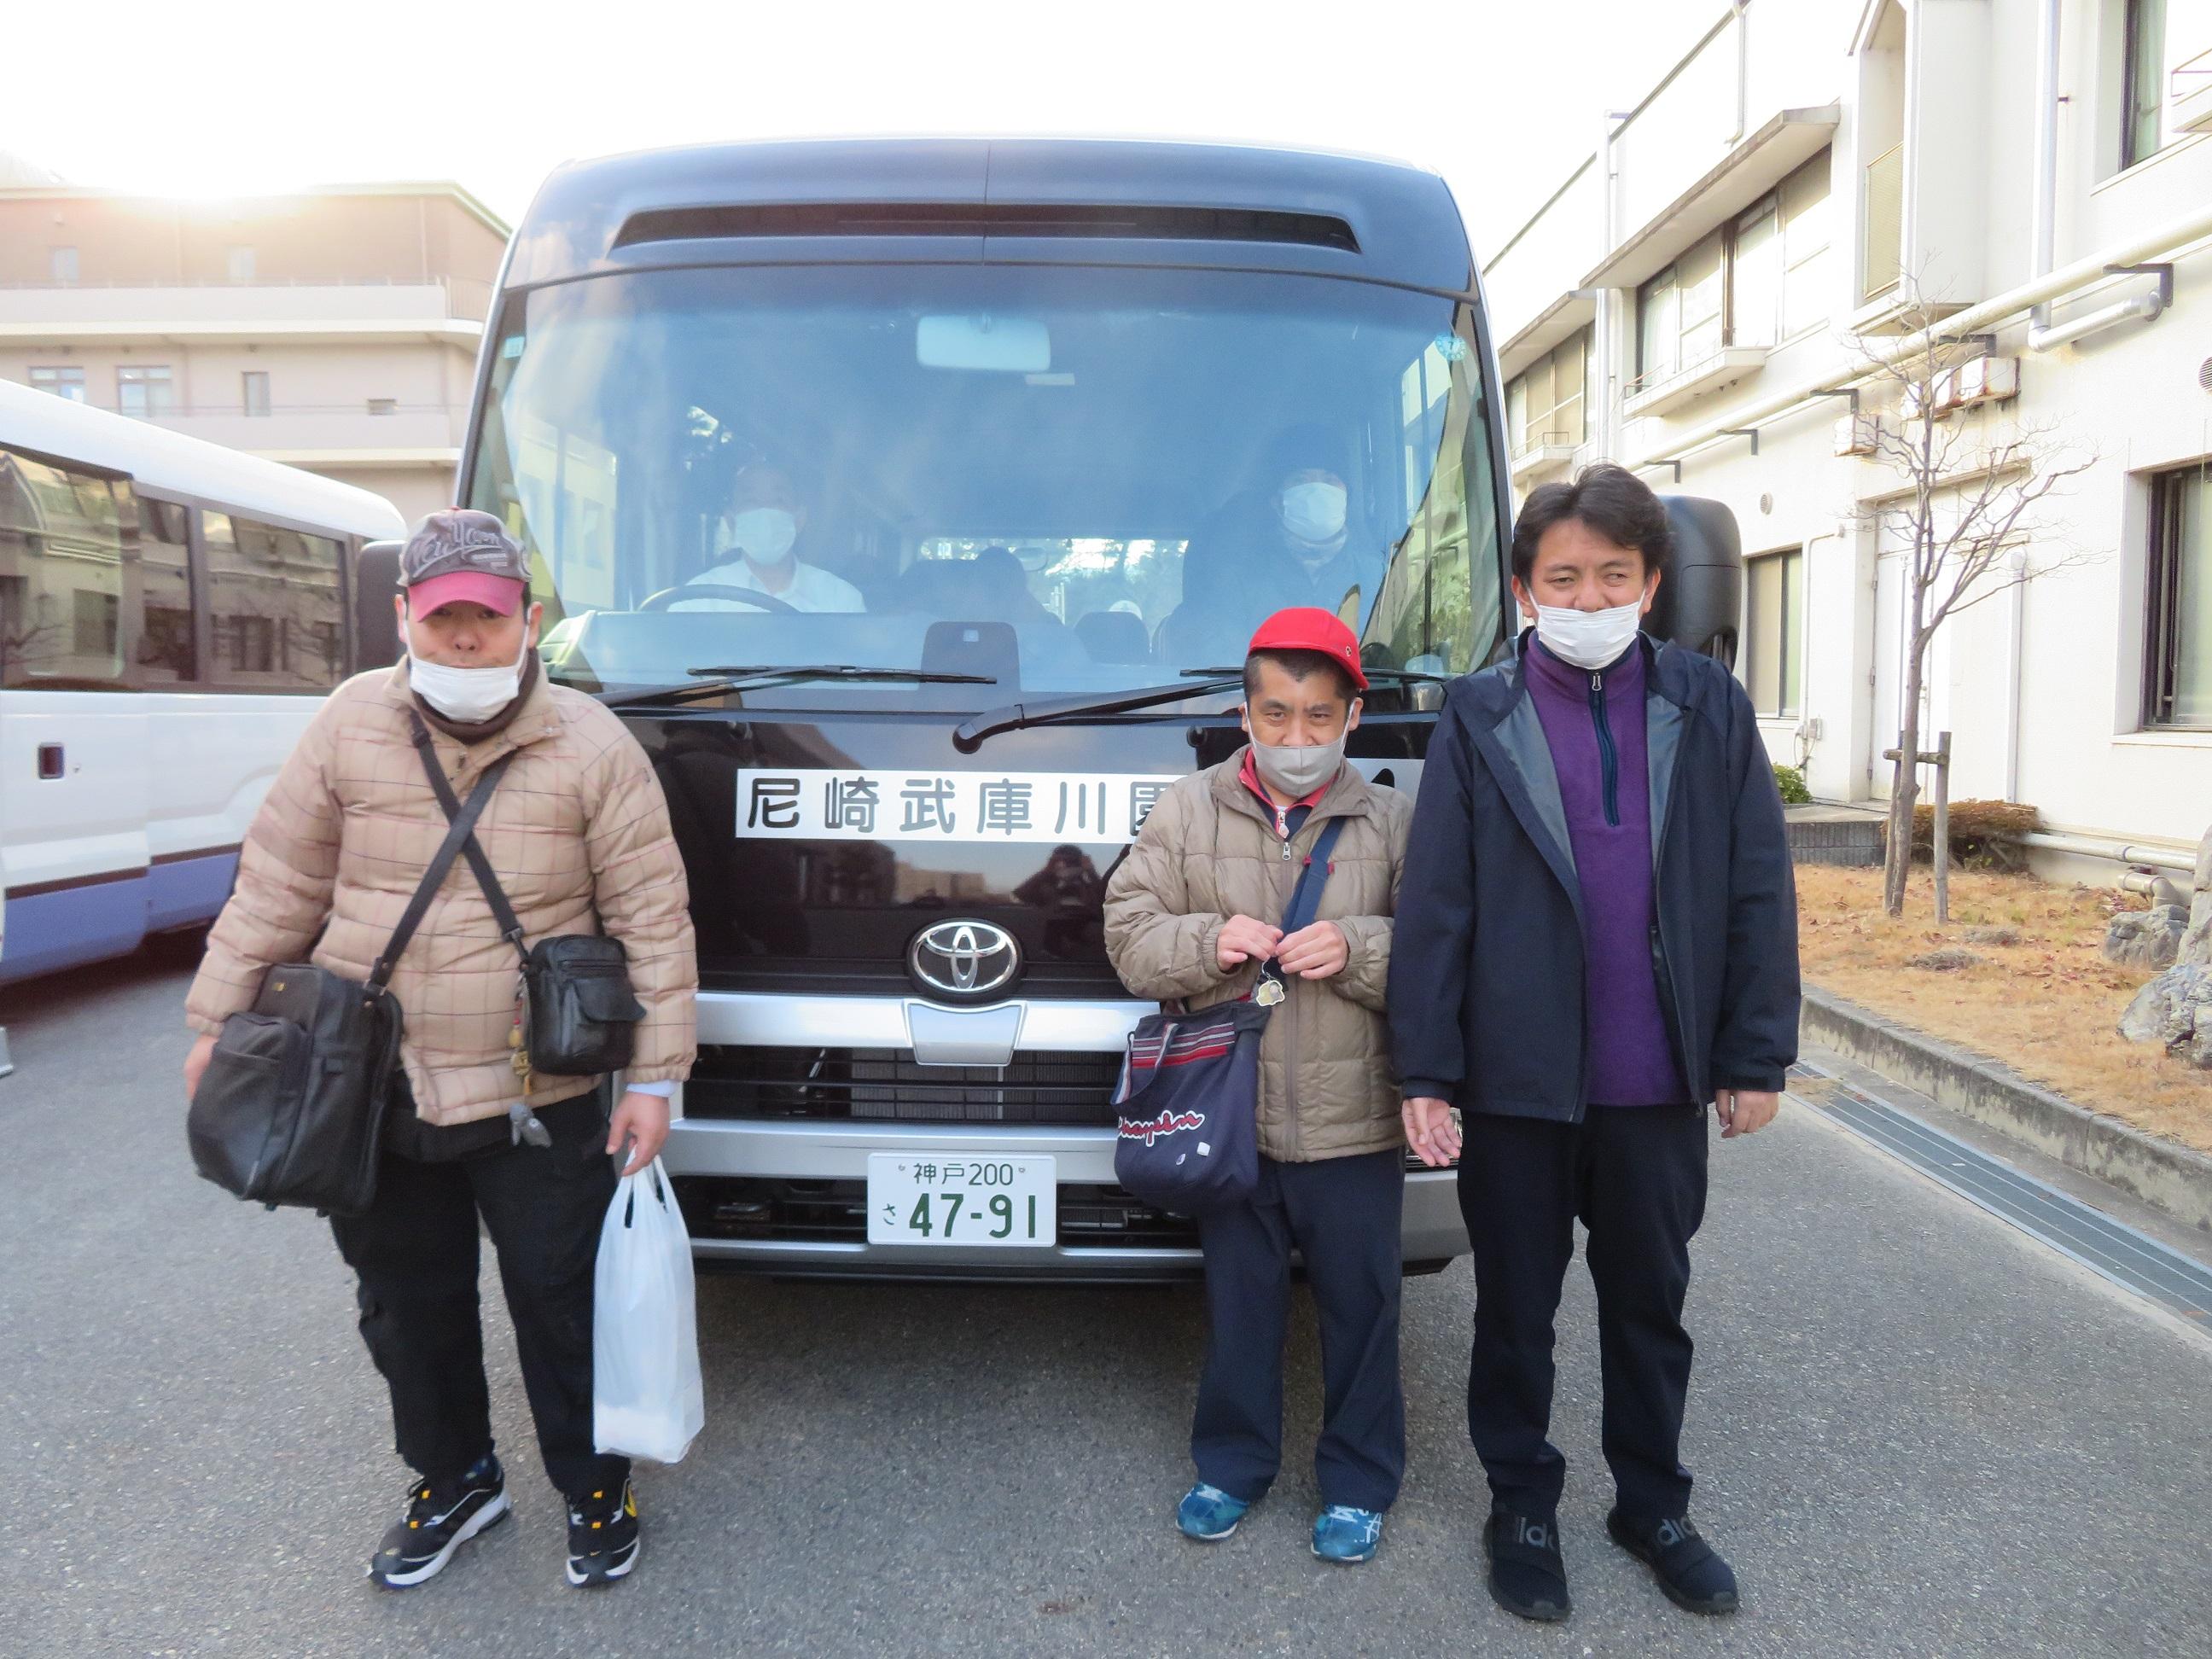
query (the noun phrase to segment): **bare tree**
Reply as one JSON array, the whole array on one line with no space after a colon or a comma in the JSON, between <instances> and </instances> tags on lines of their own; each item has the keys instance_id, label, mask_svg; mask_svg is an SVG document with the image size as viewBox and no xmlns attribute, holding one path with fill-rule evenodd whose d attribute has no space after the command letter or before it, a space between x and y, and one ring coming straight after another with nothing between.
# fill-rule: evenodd
<instances>
[{"instance_id":1,"label":"bare tree","mask_svg":"<svg viewBox=\"0 0 2212 1659\"><path fill-rule=\"evenodd\" d=\"M2093 556L2042 541L2044 502L2095 461L2063 444L2052 428L2019 422L2005 407L2011 399L1974 397L1962 408L1962 394L2004 374L1987 337L1946 336L1939 311L1914 293L1902 313L1909 331L1893 344L1860 337L1856 343L1866 382L1879 410L1865 421L1875 455L1898 474L1905 487L1868 514L1884 529L1903 568L1904 631L1899 752L1888 819L1883 904L1890 915L1902 914L1910 866L1922 740L1922 699L1929 647L1952 617L1998 594Z\"/></svg>"}]
</instances>

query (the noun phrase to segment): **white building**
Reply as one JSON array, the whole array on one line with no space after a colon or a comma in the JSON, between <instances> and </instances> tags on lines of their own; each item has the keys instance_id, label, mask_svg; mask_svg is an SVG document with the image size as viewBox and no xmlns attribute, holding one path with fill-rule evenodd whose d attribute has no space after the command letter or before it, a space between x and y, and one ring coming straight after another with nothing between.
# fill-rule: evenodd
<instances>
[{"instance_id":1,"label":"white building","mask_svg":"<svg viewBox=\"0 0 2212 1659\"><path fill-rule=\"evenodd\" d=\"M1885 799L1899 721L1904 568L1880 514L1907 482L1887 460L1852 454L1850 415L1896 421L1864 354L1896 344L1912 296L1996 359L1975 374L2001 393L2016 363L2018 396L1968 404L1949 416L1998 435L2039 427L2094 463L2048 505L2019 555L2032 569L2070 562L1956 616L1932 649L1923 732L1954 732L1954 796L2033 803L2060 842L2149 845L2152 861L2171 863L2212 823L2212 0L1735 0L1632 111L1590 112L1598 148L1485 265L1504 376L1517 494L1599 457L1622 460L1656 484L1726 501L1743 528L1747 593L1738 662L1778 762L1802 762L1815 797L1841 803Z\"/></svg>"}]
</instances>

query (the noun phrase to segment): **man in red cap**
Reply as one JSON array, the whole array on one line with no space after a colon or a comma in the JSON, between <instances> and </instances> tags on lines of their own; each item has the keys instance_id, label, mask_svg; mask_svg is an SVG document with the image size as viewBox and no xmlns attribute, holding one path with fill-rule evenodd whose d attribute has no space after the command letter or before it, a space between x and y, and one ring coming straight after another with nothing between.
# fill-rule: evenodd
<instances>
[{"instance_id":1,"label":"man in red cap","mask_svg":"<svg viewBox=\"0 0 2212 1659\"><path fill-rule=\"evenodd\" d=\"M1223 763L1181 780L1164 793L1108 887L1105 943L1117 971L1133 994L1197 1008L1248 997L1276 1008L1262 1037L1257 1118L1261 1183L1252 1200L1202 1218L1210 1334L1190 1441L1198 1478L1178 1507L1179 1528L1200 1542L1227 1538L1279 1469L1283 1349L1293 1249L1304 1258L1320 1320L1325 1413L1314 1463L1322 1506L1311 1534L1316 1556L1347 1564L1372 1557L1403 1472L1404 1419L1398 1359L1403 1147L1383 1014L1397 892L1412 803L1390 789L1372 787L1343 757L1366 684L1352 631L1328 611L1302 607L1277 611L1254 635L1245 664L1243 726L1253 741ZM1324 837L1334 841L1307 878L1322 882L1314 921L1286 933L1281 923L1299 875Z\"/></svg>"}]
</instances>

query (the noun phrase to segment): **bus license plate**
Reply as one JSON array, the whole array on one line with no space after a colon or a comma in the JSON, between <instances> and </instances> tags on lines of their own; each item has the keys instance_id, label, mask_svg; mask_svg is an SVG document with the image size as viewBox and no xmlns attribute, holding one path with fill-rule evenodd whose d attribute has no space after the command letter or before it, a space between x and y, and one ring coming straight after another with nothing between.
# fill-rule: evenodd
<instances>
[{"instance_id":1,"label":"bus license plate","mask_svg":"<svg viewBox=\"0 0 2212 1659\"><path fill-rule=\"evenodd\" d=\"M1056 1243L1056 1189L1053 1157L999 1158L922 1152L870 1154L867 1165L868 1241L872 1244L1049 1247Z\"/></svg>"}]
</instances>

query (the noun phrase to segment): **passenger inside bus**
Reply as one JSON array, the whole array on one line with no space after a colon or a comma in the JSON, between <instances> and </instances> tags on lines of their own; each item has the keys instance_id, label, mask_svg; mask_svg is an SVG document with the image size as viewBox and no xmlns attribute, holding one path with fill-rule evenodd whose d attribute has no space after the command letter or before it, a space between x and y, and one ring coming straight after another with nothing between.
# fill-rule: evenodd
<instances>
[{"instance_id":1,"label":"passenger inside bus","mask_svg":"<svg viewBox=\"0 0 2212 1659\"><path fill-rule=\"evenodd\" d=\"M750 606L739 599L707 599L678 600L670 610L781 609L811 613L858 612L866 609L860 591L850 582L797 556L807 520L806 505L789 475L769 462L757 461L740 469L733 483L729 508L714 526L717 556L736 555L691 578L686 586L740 589L763 593L779 604L772 606Z\"/></svg>"}]
</instances>

